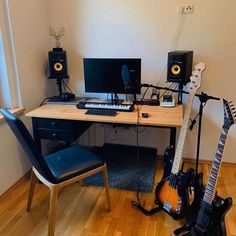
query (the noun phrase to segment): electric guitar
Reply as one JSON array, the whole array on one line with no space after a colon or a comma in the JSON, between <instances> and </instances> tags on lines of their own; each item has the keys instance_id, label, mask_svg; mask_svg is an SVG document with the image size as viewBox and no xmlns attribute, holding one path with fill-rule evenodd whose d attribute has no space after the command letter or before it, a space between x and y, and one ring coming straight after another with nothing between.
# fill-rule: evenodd
<instances>
[{"instance_id":1,"label":"electric guitar","mask_svg":"<svg viewBox=\"0 0 236 236\"><path fill-rule=\"evenodd\" d=\"M190 78L190 83L188 84L189 96L187 105L185 110L184 121L180 133L176 150L173 162L173 156L174 152L173 147L168 147L165 152L164 157L164 173L162 179L155 189L155 194L156 198L155 203L175 219L181 218L183 208L189 203L188 194L188 185L191 175L193 175L193 171L194 170L190 169L185 173L181 171L182 161L182 155L186 134L188 129L188 125L193 101L195 93L201 85L201 74L204 70L205 66L202 62L196 65L191 77Z\"/></svg>"},{"instance_id":2,"label":"electric guitar","mask_svg":"<svg viewBox=\"0 0 236 236\"><path fill-rule=\"evenodd\" d=\"M222 161L222 157L229 128L236 122L236 110L233 104L223 99L224 113L224 121L221 132L216 152L211 169L209 178L201 204L195 212L199 213L194 215L196 217L190 231L187 235L196 236L201 235L212 236L210 235L219 236L227 236L225 227L224 218L226 214L232 205L232 198L223 199L218 196L215 196L217 180L218 179L219 171Z\"/></svg>"}]
</instances>

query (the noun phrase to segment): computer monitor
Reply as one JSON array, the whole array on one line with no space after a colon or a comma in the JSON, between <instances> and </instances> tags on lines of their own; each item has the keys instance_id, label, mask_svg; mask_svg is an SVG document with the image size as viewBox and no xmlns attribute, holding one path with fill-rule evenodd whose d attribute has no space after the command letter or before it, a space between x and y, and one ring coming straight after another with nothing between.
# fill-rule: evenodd
<instances>
[{"instance_id":1,"label":"computer monitor","mask_svg":"<svg viewBox=\"0 0 236 236\"><path fill-rule=\"evenodd\" d=\"M140 86L141 82L141 58L83 58L84 68L85 92L96 93L106 93L123 94L130 93L128 94L136 93L140 94L141 90ZM129 82L127 87L123 82L121 72L123 64L127 66L129 71Z\"/></svg>"}]
</instances>

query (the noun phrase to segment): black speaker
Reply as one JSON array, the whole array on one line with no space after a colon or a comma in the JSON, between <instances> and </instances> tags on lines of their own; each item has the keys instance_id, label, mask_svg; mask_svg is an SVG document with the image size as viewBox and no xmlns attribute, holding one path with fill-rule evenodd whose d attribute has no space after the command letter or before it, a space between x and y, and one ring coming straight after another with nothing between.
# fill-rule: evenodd
<instances>
[{"instance_id":1,"label":"black speaker","mask_svg":"<svg viewBox=\"0 0 236 236\"><path fill-rule=\"evenodd\" d=\"M60 79L69 78L68 73L67 62L66 51L65 51L61 48L53 48L53 50L48 52L49 68L49 73L50 71L49 79Z\"/></svg>"},{"instance_id":2,"label":"black speaker","mask_svg":"<svg viewBox=\"0 0 236 236\"><path fill-rule=\"evenodd\" d=\"M167 74L167 81L170 82L179 83L184 85L188 83L190 81L190 77L192 73L193 55L193 51L173 51L168 53L168 57Z\"/></svg>"}]
</instances>

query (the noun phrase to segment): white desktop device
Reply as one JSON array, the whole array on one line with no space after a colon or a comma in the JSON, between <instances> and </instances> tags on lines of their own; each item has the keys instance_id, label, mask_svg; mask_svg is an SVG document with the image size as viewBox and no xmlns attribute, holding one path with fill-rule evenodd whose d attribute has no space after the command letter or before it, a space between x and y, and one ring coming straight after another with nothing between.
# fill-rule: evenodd
<instances>
[{"instance_id":1,"label":"white desktop device","mask_svg":"<svg viewBox=\"0 0 236 236\"><path fill-rule=\"evenodd\" d=\"M164 94L163 99L164 100L160 101L160 106L163 107L175 107L175 98L171 95L165 95Z\"/></svg>"}]
</instances>

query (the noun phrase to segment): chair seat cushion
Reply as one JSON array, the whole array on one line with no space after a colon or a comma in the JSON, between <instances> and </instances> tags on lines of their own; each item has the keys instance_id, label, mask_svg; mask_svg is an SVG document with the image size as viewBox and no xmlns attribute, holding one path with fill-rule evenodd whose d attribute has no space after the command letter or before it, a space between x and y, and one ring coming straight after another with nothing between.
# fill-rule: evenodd
<instances>
[{"instance_id":1,"label":"chair seat cushion","mask_svg":"<svg viewBox=\"0 0 236 236\"><path fill-rule=\"evenodd\" d=\"M70 147L60 151L44 156L46 162L55 178L57 184L58 183L59 183L84 173L98 167L103 165L104 161L95 154L80 146L76 145Z\"/></svg>"}]
</instances>

